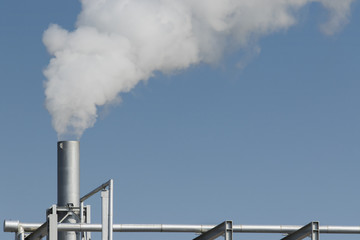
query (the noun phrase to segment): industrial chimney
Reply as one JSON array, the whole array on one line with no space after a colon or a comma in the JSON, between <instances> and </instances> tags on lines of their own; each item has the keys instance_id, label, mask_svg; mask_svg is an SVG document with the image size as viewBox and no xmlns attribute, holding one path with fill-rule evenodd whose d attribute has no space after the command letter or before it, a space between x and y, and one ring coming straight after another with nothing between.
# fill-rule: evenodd
<instances>
[{"instance_id":1,"label":"industrial chimney","mask_svg":"<svg viewBox=\"0 0 360 240\"><path fill-rule=\"evenodd\" d=\"M58 219L59 221L63 220L63 223L77 223L79 218L75 215L79 213L80 201L80 174L79 141L59 141L57 145L57 152L58 156L57 160L58 168L57 178L58 176L57 187L57 205L58 209L63 208L66 210L59 214ZM76 232L59 232L58 237L59 240L76 240Z\"/></svg>"}]
</instances>

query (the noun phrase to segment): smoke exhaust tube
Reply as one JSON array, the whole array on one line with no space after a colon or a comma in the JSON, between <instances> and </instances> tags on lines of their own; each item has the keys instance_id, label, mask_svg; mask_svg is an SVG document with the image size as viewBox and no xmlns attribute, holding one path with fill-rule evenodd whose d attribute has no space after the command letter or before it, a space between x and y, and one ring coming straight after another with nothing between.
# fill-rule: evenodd
<instances>
[{"instance_id":1,"label":"smoke exhaust tube","mask_svg":"<svg viewBox=\"0 0 360 240\"><path fill-rule=\"evenodd\" d=\"M57 145L57 152L58 156L57 161L58 169L57 175L58 179L57 183L58 187L57 192L57 207L75 207L78 209L80 205L80 166L79 141L59 141ZM59 232L58 237L59 240L76 240L76 232ZM76 216L72 214L68 215L62 223L77 223L78 221ZM59 220L63 219L67 213L62 211L59 215Z\"/></svg>"}]
</instances>

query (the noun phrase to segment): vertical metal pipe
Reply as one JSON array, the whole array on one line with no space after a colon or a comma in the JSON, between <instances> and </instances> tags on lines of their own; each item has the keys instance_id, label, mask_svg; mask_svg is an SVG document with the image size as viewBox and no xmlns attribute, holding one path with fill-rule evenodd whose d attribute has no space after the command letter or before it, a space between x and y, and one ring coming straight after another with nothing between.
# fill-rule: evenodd
<instances>
[{"instance_id":1,"label":"vertical metal pipe","mask_svg":"<svg viewBox=\"0 0 360 240\"><path fill-rule=\"evenodd\" d=\"M108 220L108 228L109 226L108 234L109 240L113 240L113 179L110 179L109 184L109 199Z\"/></svg>"},{"instance_id":2,"label":"vertical metal pipe","mask_svg":"<svg viewBox=\"0 0 360 240\"><path fill-rule=\"evenodd\" d=\"M24 231L23 227L20 226L18 229L18 231L19 232L15 233L16 237L15 239L18 240L24 240L25 234L24 236Z\"/></svg>"},{"instance_id":3,"label":"vertical metal pipe","mask_svg":"<svg viewBox=\"0 0 360 240\"><path fill-rule=\"evenodd\" d=\"M59 141L57 147L58 145L58 157L57 161L58 165L58 187L57 204L59 207L68 206L80 207L80 174L79 141ZM76 232L59 232L59 240L76 240ZM62 223L78 223L78 217L71 213L65 219ZM62 219L67 213L59 214L59 219Z\"/></svg>"},{"instance_id":4,"label":"vertical metal pipe","mask_svg":"<svg viewBox=\"0 0 360 240\"><path fill-rule=\"evenodd\" d=\"M109 203L109 190L102 190L101 192L102 210L102 240L108 240L109 232L108 234L109 226L108 228Z\"/></svg>"}]
</instances>

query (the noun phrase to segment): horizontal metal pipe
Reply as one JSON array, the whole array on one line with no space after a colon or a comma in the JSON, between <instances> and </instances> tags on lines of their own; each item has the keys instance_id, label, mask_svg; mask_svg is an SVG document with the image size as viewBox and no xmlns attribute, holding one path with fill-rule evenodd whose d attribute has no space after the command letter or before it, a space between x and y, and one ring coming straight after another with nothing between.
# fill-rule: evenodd
<instances>
[{"instance_id":1,"label":"horizontal metal pipe","mask_svg":"<svg viewBox=\"0 0 360 240\"><path fill-rule=\"evenodd\" d=\"M346 233L355 234L359 234L360 232L360 226L320 226L320 233L331 233L348 234Z\"/></svg>"},{"instance_id":2,"label":"horizontal metal pipe","mask_svg":"<svg viewBox=\"0 0 360 240\"><path fill-rule=\"evenodd\" d=\"M204 233L217 225L188 225L166 224L113 224L113 232L173 232ZM291 233L303 227L299 225L233 225L233 232L258 233ZM100 232L102 228L101 224L94 224L76 223L72 224L66 223L58 224L58 231L75 231L86 232L84 231ZM360 226L320 226L320 233L337 234L360 234ZM18 221L4 221L4 232L17 232L20 225L23 228L25 232L33 232L43 224L39 223L21 223Z\"/></svg>"},{"instance_id":3,"label":"horizontal metal pipe","mask_svg":"<svg viewBox=\"0 0 360 240\"><path fill-rule=\"evenodd\" d=\"M21 223L18 221L11 221L5 220L4 223L3 228L4 232L17 232L18 228L21 226L23 227L24 231L29 232L33 232L37 230L42 224L40 223Z\"/></svg>"},{"instance_id":4,"label":"horizontal metal pipe","mask_svg":"<svg viewBox=\"0 0 360 240\"><path fill-rule=\"evenodd\" d=\"M113 227L113 231L116 232L192 232L199 233L208 231L210 229L216 225L186 225L164 224L114 224Z\"/></svg>"}]
</instances>

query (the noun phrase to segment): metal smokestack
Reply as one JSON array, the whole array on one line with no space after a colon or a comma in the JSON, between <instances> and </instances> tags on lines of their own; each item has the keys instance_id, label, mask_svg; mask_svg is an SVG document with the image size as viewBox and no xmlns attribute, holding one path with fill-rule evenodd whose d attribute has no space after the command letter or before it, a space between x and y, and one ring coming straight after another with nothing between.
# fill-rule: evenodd
<instances>
[{"instance_id":1,"label":"metal smokestack","mask_svg":"<svg viewBox=\"0 0 360 240\"><path fill-rule=\"evenodd\" d=\"M57 145L57 149L58 157L57 161L58 165L58 179L57 183L58 187L57 198L57 207L74 207L78 209L80 206L80 174L79 141L59 141ZM76 240L76 232L59 232L58 236L59 240ZM78 222L78 218L73 214L68 215L62 223L74 223ZM67 213L65 211L63 214L59 214L59 220L63 219Z\"/></svg>"}]
</instances>

